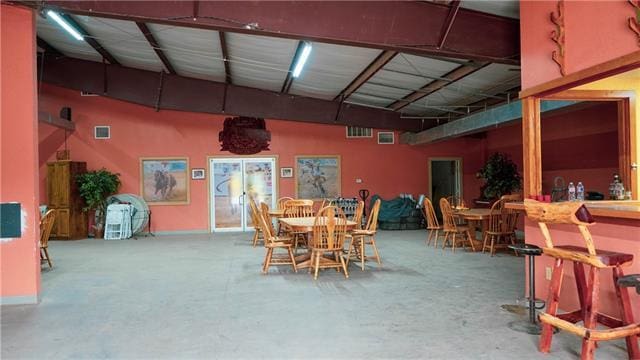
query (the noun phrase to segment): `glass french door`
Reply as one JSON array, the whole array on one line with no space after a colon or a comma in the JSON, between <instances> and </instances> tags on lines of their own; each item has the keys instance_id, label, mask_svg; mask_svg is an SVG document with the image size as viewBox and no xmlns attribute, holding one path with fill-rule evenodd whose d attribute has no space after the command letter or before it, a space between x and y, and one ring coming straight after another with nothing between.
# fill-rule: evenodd
<instances>
[{"instance_id":1,"label":"glass french door","mask_svg":"<svg viewBox=\"0 0 640 360\"><path fill-rule=\"evenodd\" d=\"M276 184L274 173L275 167L275 158L211 158L210 163L210 195L212 231L246 231L253 228L248 200L248 196L252 196L258 205L263 201L272 208L275 202Z\"/></svg>"}]
</instances>

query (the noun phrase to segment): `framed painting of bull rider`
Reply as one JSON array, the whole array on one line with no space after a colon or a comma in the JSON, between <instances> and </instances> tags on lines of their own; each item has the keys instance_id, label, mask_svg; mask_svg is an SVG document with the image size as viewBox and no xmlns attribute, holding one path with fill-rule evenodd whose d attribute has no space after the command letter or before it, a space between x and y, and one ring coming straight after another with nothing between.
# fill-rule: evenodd
<instances>
[{"instance_id":1,"label":"framed painting of bull rider","mask_svg":"<svg viewBox=\"0 0 640 360\"><path fill-rule=\"evenodd\" d=\"M168 157L164 158L140 158L141 186L141 195L149 205L172 205L189 204L190 199L189 186L189 165L188 158L184 157Z\"/></svg>"},{"instance_id":2,"label":"framed painting of bull rider","mask_svg":"<svg viewBox=\"0 0 640 360\"><path fill-rule=\"evenodd\" d=\"M315 155L311 156L295 156L295 165L296 197L304 199L330 199L340 197L341 178L340 159L340 155Z\"/></svg>"}]
</instances>

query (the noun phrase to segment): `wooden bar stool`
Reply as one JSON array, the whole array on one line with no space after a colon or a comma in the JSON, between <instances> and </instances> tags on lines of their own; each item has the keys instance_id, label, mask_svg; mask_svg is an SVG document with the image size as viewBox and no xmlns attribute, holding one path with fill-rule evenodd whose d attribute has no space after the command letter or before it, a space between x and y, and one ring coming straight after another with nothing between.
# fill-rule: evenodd
<instances>
[{"instance_id":1,"label":"wooden bar stool","mask_svg":"<svg viewBox=\"0 0 640 360\"><path fill-rule=\"evenodd\" d=\"M587 227L595 223L586 208L580 202L569 202L550 204L542 203L527 199L525 205L527 216L538 223L545 241L544 254L553 257L555 261L548 296L546 313L541 313L539 319L543 323L539 346L539 350L546 353L550 351L553 326L582 337L582 359L593 359L597 342L625 338L629 359L640 359L640 351L638 343L638 334L640 334L640 323L634 323L628 289L618 284L618 279L623 277L622 267L630 265L633 260L633 255L608 251L596 251L592 237ZM601 269L612 269L615 289L621 309L621 320L599 312L599 273ZM557 315L562 280L564 260L572 261L581 309ZM577 226L585 242L586 247L554 245L547 224L567 224ZM585 265L589 267L589 282L585 277ZM598 323L610 328L603 330L595 328ZM584 325L575 325L582 320Z\"/></svg>"}]
</instances>

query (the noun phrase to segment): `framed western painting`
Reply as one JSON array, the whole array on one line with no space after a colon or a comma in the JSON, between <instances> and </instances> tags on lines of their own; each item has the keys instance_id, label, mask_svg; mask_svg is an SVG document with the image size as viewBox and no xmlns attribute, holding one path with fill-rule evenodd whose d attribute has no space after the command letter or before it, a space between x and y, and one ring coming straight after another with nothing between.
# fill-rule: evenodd
<instances>
[{"instance_id":1,"label":"framed western painting","mask_svg":"<svg viewBox=\"0 0 640 360\"><path fill-rule=\"evenodd\" d=\"M189 169L188 158L184 157L168 157L164 158L140 158L141 186L141 195L149 205L172 205L189 204L190 197L189 188Z\"/></svg>"},{"instance_id":2,"label":"framed western painting","mask_svg":"<svg viewBox=\"0 0 640 360\"><path fill-rule=\"evenodd\" d=\"M305 199L316 199L335 198L340 196L341 176L340 159L340 155L324 155L320 156L296 156L295 169L296 193L296 198Z\"/></svg>"}]
</instances>

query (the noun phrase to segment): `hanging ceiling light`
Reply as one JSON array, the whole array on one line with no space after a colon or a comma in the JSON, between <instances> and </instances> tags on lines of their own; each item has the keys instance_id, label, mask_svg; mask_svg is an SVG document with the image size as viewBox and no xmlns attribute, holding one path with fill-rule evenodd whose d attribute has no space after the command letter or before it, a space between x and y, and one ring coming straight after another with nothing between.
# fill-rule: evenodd
<instances>
[{"instance_id":1,"label":"hanging ceiling light","mask_svg":"<svg viewBox=\"0 0 640 360\"><path fill-rule=\"evenodd\" d=\"M295 64L294 69L292 75L296 79L300 74L311 52L312 48L312 47L311 43L305 41L303 49Z\"/></svg>"},{"instance_id":2,"label":"hanging ceiling light","mask_svg":"<svg viewBox=\"0 0 640 360\"><path fill-rule=\"evenodd\" d=\"M76 39L79 40L84 40L83 36L57 13L51 10L47 11L47 16L48 16L55 21L64 29Z\"/></svg>"}]
</instances>

